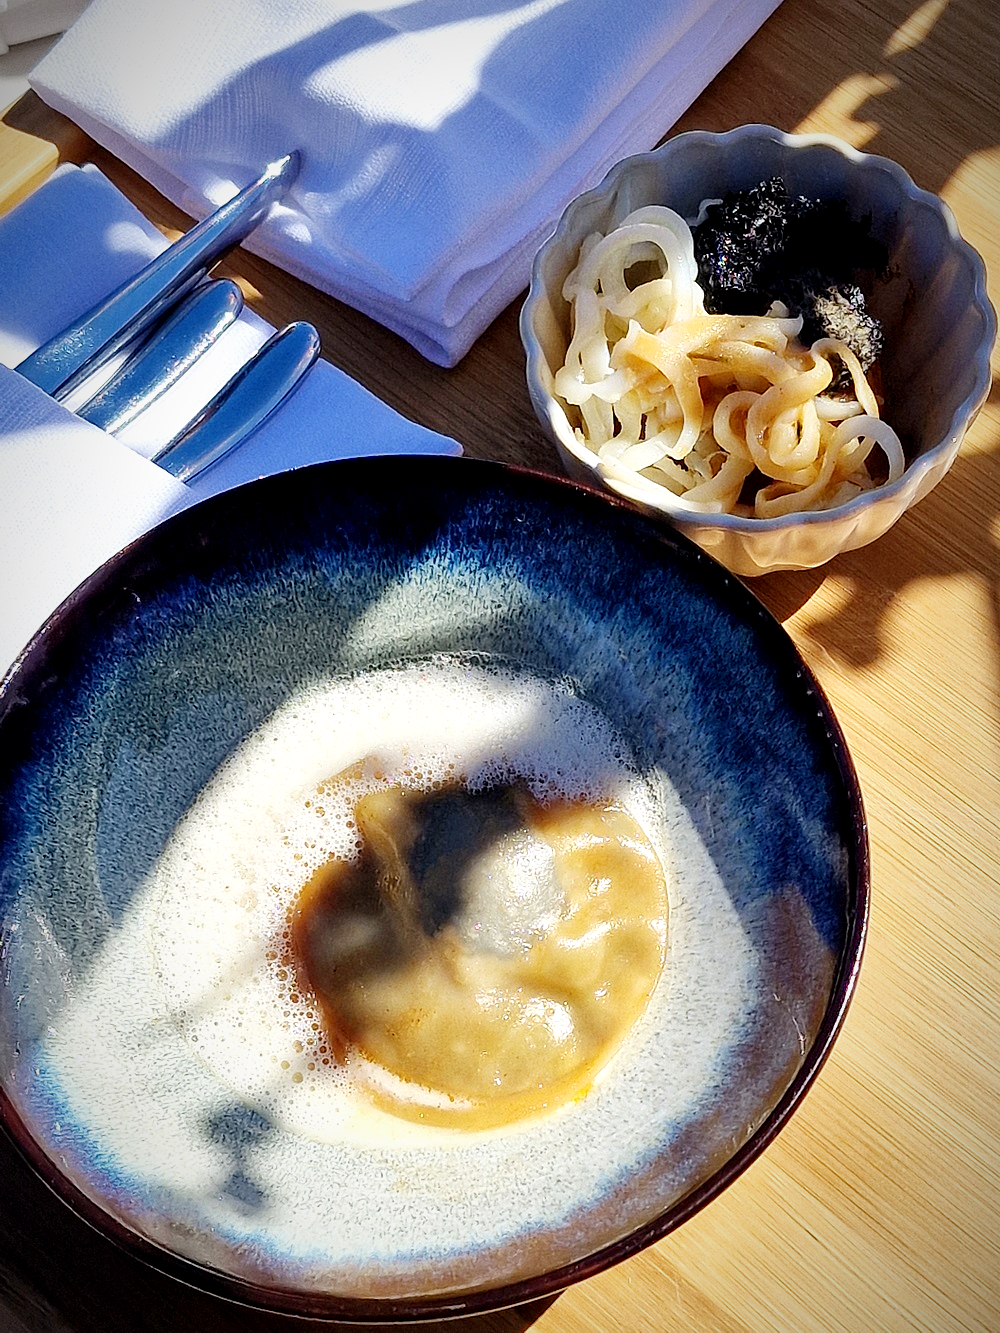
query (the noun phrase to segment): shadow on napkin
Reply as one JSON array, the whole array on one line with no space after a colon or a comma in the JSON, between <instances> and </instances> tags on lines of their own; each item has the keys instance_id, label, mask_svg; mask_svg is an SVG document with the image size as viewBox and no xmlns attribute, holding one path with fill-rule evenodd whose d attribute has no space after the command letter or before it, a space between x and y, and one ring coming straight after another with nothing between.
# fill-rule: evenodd
<instances>
[{"instance_id":1,"label":"shadow on napkin","mask_svg":"<svg viewBox=\"0 0 1000 1333\"><path fill-rule=\"evenodd\" d=\"M296 147L303 152L303 171L291 196L247 242L247 248L382 322L439 364L451 366L527 284L533 255L570 198L598 182L615 160L653 145L774 9L778 0L634 0L617 8L601 0L422 0L360 12L337 0L305 7L291 0L216 0L207 19L203 0L95 1L31 76L36 91L186 210L202 213L258 173L262 164Z\"/></svg>"}]
</instances>

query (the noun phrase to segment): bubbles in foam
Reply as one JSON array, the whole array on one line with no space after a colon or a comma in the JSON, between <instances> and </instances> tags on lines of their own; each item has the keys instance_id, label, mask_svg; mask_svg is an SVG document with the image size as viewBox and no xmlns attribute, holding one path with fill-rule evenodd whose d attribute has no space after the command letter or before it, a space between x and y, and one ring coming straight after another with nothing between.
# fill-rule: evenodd
<instances>
[{"instance_id":1,"label":"bubbles in foam","mask_svg":"<svg viewBox=\"0 0 1000 1333\"><path fill-rule=\"evenodd\" d=\"M387 781L428 791L459 779L473 789L519 777L538 799L617 799L638 820L668 864L653 814L656 803L629 761L627 746L602 715L562 682L543 679L476 656L445 656L315 684L296 696L246 741L208 785L177 831L156 872L153 946L157 978L171 1017L205 1065L240 1097L289 1131L319 1140L379 1138L403 1142L447 1139L455 1131L427 1129L375 1111L353 1091L351 1064L338 1065L327 1043L319 1014L288 961L289 924L298 893L316 868L330 858L351 859L359 847L351 785L323 788L327 779L374 756L358 773L360 787Z\"/></svg>"}]
</instances>

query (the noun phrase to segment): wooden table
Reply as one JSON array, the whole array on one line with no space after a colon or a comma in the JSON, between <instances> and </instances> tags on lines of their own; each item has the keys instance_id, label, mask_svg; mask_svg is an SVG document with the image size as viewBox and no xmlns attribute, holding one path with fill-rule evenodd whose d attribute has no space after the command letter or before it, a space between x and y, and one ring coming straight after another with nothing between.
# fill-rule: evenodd
<instances>
[{"instance_id":1,"label":"wooden table","mask_svg":"<svg viewBox=\"0 0 1000 1333\"><path fill-rule=\"evenodd\" d=\"M835 1051L796 1116L770 1148L729 1190L676 1233L627 1262L540 1305L440 1326L452 1333L765 1333L1000 1330L1000 394L995 388L951 472L931 495L879 542L812 572L773 574L752 587L787 628L826 689L848 738L864 790L872 839L874 909L858 993ZM988 0L787 0L675 127L720 130L748 120L830 133L899 161L923 187L943 193L967 236L1000 282L1000 7ZM239 1311L151 1273L75 1220L3 1146L0 1150L0 1325L4 1333L263 1333L322 1327ZM387 331L241 251L229 265L260 312L274 324L305 316L321 329L325 355L402 412L461 441L469 454L561 470L528 405L514 305L497 320L456 370L437 370ZM8 112L0 132L0 180L47 170L50 160L92 160L168 233L190 223L143 182L29 92Z\"/></svg>"}]
</instances>

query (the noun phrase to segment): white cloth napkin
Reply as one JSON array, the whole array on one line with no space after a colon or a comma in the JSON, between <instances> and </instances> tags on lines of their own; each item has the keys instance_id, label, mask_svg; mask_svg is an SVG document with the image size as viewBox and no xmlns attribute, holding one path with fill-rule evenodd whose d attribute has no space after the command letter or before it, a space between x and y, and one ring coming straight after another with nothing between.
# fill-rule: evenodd
<instances>
[{"instance_id":1,"label":"white cloth napkin","mask_svg":"<svg viewBox=\"0 0 1000 1333\"><path fill-rule=\"evenodd\" d=\"M185 423L272 330L252 313L240 317L202 361L116 440L83 421L9 368L86 310L155 255L168 243L97 169L67 165L0 221L0 570L0 676L46 618L75 586L113 553L171 513L213 494L265 474L313 462L365 454L462 453L458 443L410 422L323 359L275 415L233 453L187 487L146 459Z\"/></svg>"},{"instance_id":2,"label":"white cloth napkin","mask_svg":"<svg viewBox=\"0 0 1000 1333\"><path fill-rule=\"evenodd\" d=\"M256 175L265 163L296 148L304 153L303 171L289 203L248 241L249 248L399 332L436 363L453 365L498 313L527 286L533 255L571 197L596 184L621 156L651 147L777 6L778 0L460 0L408 0L359 7L341 0L96 0L32 72L35 90L185 209L198 215Z\"/></svg>"},{"instance_id":3,"label":"white cloth napkin","mask_svg":"<svg viewBox=\"0 0 1000 1333\"><path fill-rule=\"evenodd\" d=\"M0 678L45 619L80 582L131 540L192 501L186 486L66 410L14 372L0 366L0 569Z\"/></svg>"}]
</instances>

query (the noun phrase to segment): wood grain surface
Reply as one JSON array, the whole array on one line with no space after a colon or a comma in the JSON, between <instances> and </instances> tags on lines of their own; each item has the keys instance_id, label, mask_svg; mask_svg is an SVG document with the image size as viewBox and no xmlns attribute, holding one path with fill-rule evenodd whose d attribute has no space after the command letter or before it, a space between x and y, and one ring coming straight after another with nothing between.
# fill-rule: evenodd
<instances>
[{"instance_id":1,"label":"wood grain surface","mask_svg":"<svg viewBox=\"0 0 1000 1333\"><path fill-rule=\"evenodd\" d=\"M787 629L818 676L844 728L864 790L872 844L874 909L859 990L833 1054L795 1117L768 1150L718 1199L658 1245L540 1305L432 1327L446 1333L759 1333L1000 1332L1000 445L1000 395L995 386L953 469L934 492L877 543L812 572L771 574L751 586ZM921 185L945 196L965 236L985 257L997 303L1000 274L1000 7L990 0L787 0L673 128L722 130L749 120L830 133L897 160ZM22 1333L316 1333L323 1325L246 1313L150 1272L71 1216L4 1146L0 1146L0 1331ZM515 302L453 371L438 370L378 325L241 251L227 264L261 314L275 324L306 317L320 328L325 355L406 415L459 439L469 454L561 471L528 403ZM93 161L170 235L190 223L140 179L29 92L10 109L0 130L0 176L13 183L22 151L41 160Z\"/></svg>"}]
</instances>

